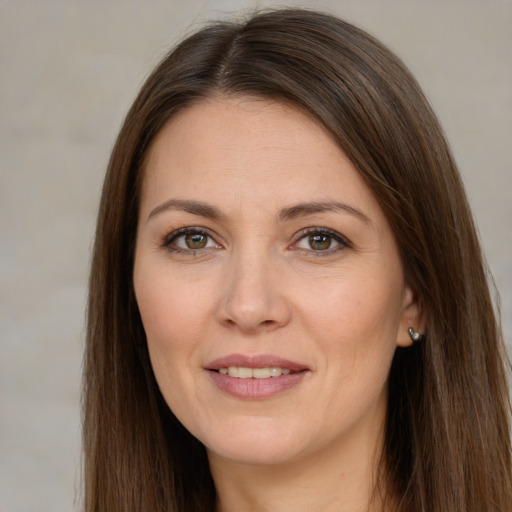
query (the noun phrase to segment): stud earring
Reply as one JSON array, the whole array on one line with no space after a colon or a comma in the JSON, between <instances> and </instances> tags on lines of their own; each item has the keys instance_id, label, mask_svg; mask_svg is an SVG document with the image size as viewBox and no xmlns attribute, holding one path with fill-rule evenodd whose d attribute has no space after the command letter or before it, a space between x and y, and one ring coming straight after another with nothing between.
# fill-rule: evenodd
<instances>
[{"instance_id":1,"label":"stud earring","mask_svg":"<svg viewBox=\"0 0 512 512\"><path fill-rule=\"evenodd\" d=\"M408 330L410 336L413 342L418 342L423 340L424 336L424 335L418 332L414 331L414 330L411 326Z\"/></svg>"}]
</instances>

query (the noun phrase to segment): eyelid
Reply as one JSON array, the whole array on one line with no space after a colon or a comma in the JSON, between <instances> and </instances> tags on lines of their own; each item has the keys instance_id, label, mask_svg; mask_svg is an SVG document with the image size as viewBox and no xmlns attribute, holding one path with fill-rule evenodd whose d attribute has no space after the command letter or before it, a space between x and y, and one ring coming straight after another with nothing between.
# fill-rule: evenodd
<instances>
[{"instance_id":1,"label":"eyelid","mask_svg":"<svg viewBox=\"0 0 512 512\"><path fill-rule=\"evenodd\" d=\"M345 249L353 248L352 242L346 237L337 231L323 227L313 226L302 229L293 236L294 240L290 247L291 249L315 254L315 256L329 255ZM213 247L206 247L199 249L186 249L175 246L171 248L171 244L179 237L189 234L201 234L207 236L217 246L213 248L221 248L222 246L217 241L216 237L206 228L199 226L187 226L172 231L163 237L161 245L171 252L191 254L207 251ZM312 249L306 249L295 247L297 243L306 237L313 234L320 234L329 236L339 244L339 246L321 251L316 251Z\"/></svg>"},{"instance_id":2,"label":"eyelid","mask_svg":"<svg viewBox=\"0 0 512 512\"><path fill-rule=\"evenodd\" d=\"M310 252L315 254L315 256L328 255L341 250L353 248L353 243L346 237L337 231L327 228L314 226L316 227L310 227L300 230L294 237L294 241L291 246L292 247L304 238L313 234L319 234L328 235L341 245L332 249L328 249L324 251L315 251L312 249L307 249L295 248L295 250L301 250L305 252Z\"/></svg>"},{"instance_id":3,"label":"eyelid","mask_svg":"<svg viewBox=\"0 0 512 512\"><path fill-rule=\"evenodd\" d=\"M172 247L171 244L179 237L189 234L201 234L207 236L217 246L214 248L220 248L221 246L217 241L213 234L206 228L198 226L188 226L174 230L163 237L161 245L171 252L192 254L194 253L203 252L213 247L206 247L199 249L186 249L176 246Z\"/></svg>"}]
</instances>

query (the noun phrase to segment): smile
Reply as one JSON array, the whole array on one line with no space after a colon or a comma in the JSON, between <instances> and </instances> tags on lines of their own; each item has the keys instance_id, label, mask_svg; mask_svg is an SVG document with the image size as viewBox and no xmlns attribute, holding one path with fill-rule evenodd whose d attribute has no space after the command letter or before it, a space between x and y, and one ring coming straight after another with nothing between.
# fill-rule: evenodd
<instances>
[{"instance_id":1,"label":"smile","mask_svg":"<svg viewBox=\"0 0 512 512\"><path fill-rule=\"evenodd\" d=\"M213 361L205 367L215 387L223 393L242 400L260 400L267 399L298 386L311 373L309 368L302 364L271 355L249 355L233 354Z\"/></svg>"},{"instance_id":2,"label":"smile","mask_svg":"<svg viewBox=\"0 0 512 512\"><path fill-rule=\"evenodd\" d=\"M255 378L256 379L263 379L279 377L282 375L288 375L292 372L289 368L273 367L252 368L246 367L228 366L230 367L223 367L218 370L220 374L243 379Z\"/></svg>"}]
</instances>

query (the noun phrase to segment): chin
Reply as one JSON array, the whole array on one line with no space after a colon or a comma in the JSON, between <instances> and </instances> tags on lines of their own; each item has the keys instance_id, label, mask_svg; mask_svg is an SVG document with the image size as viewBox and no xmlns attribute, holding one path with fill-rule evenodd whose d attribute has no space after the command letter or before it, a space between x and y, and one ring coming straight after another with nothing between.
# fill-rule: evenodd
<instances>
[{"instance_id":1,"label":"chin","mask_svg":"<svg viewBox=\"0 0 512 512\"><path fill-rule=\"evenodd\" d=\"M275 421L271 420L259 422L255 425L253 420L243 425L238 425L233 429L222 429L219 436L208 435L207 438L200 439L206 447L209 455L242 464L255 465L277 465L289 462L297 458L307 445L307 441L288 424L288 428L276 428Z\"/></svg>"},{"instance_id":2,"label":"chin","mask_svg":"<svg viewBox=\"0 0 512 512\"><path fill-rule=\"evenodd\" d=\"M298 455L298 450L293 447L285 446L277 440L275 443L241 442L235 442L228 445L215 446L215 450L207 447L208 456L211 458L213 456L239 464L256 466L267 465L282 465L293 461Z\"/></svg>"}]
</instances>

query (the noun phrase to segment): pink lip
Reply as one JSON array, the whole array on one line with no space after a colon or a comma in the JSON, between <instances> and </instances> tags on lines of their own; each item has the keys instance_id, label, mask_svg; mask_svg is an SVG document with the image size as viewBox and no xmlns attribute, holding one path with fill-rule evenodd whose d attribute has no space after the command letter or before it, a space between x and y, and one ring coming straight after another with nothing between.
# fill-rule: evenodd
<instances>
[{"instance_id":1,"label":"pink lip","mask_svg":"<svg viewBox=\"0 0 512 512\"><path fill-rule=\"evenodd\" d=\"M205 367L213 382L220 390L236 398L247 400L260 400L269 398L281 392L291 388L299 384L305 376L309 373L309 369L305 366L279 357L268 355L246 356L238 354L235 354L217 359L212 362ZM294 373L262 379L251 378L247 379L243 379L224 375L215 370L228 367L233 366L252 368L277 367L289 369Z\"/></svg>"},{"instance_id":2,"label":"pink lip","mask_svg":"<svg viewBox=\"0 0 512 512\"><path fill-rule=\"evenodd\" d=\"M307 366L279 357L271 355L257 355L247 356L239 354L233 354L216 359L204 367L209 370L217 370L220 368L226 368L230 366L234 366L252 368L279 367L289 369L294 372L300 372L308 369Z\"/></svg>"}]
</instances>

